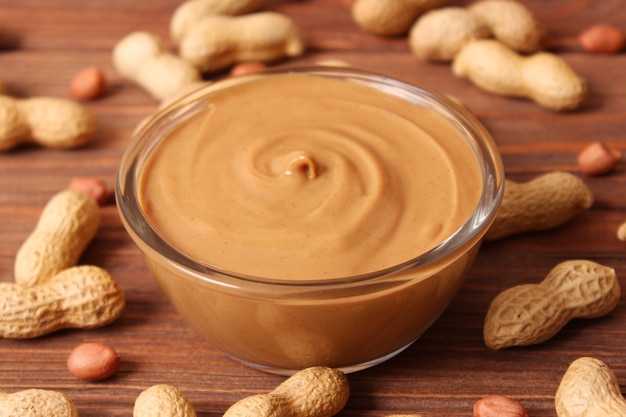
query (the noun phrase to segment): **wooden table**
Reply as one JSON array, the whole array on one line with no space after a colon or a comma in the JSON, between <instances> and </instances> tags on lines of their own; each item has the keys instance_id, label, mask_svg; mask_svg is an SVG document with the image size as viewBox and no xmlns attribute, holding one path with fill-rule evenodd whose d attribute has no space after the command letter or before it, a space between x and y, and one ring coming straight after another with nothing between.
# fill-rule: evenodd
<instances>
[{"instance_id":1,"label":"wooden table","mask_svg":"<svg viewBox=\"0 0 626 417\"><path fill-rule=\"evenodd\" d=\"M507 177L521 181L557 169L581 175L595 194L595 205L565 226L551 231L521 235L484 245L475 266L448 310L418 342L395 358L379 366L350 375L352 395L341 416L382 416L394 413L419 413L425 416L470 416L474 402L485 394L501 394L520 400L533 416L555 416L553 396L569 363L580 356L596 356L611 366L622 386L626 386L626 303L621 302L611 315L598 319L572 321L551 341L531 347L493 351L483 344L482 323L489 304L497 293L516 284L539 282L552 267L565 259L586 258L615 268L622 284L626 287L626 244L616 239L616 229L626 218L626 172L623 165L607 176L589 178L579 174L576 162L577 153L591 141L602 140L626 152L626 55L591 55L580 51L575 36L592 23L607 22L626 28L626 0L529 0L525 2L550 29L559 54L587 79L592 92L581 111L555 114L527 101L492 96L453 76L448 65L421 62L411 54L405 38L382 38L364 33L351 21L349 0L267 1L267 8L286 13L296 21L308 43L308 54L281 65L308 64L327 59L341 59L353 65L383 72L429 86L463 101L491 131L502 153ZM80 262L97 264L109 270L126 293L128 304L122 317L112 325L96 330L69 330L30 340L0 340L0 389L10 392L31 388L58 389L74 401L81 416L130 416L138 393L152 385L163 382L179 387L188 397L200 416L218 416L241 397L271 390L284 378L249 369L224 357L190 328L167 302L120 221L114 203L102 208L103 225ZM80 69L96 64L104 69L110 84L106 96L84 104L98 117L101 127L94 141L80 150L56 151L26 145L0 156L0 280L11 282L15 253L33 228L45 203L75 176L97 176L113 185L118 164L137 122L155 110L158 103L140 89L118 76L110 63L113 44L132 30L148 30L166 38L169 20L178 0L0 0L0 23L3 28L0 74L11 94L20 98L41 95L67 97L70 78ZM123 360L115 377L98 383L80 381L68 373L65 362L72 348L83 341L101 341L116 348Z\"/></svg>"}]
</instances>

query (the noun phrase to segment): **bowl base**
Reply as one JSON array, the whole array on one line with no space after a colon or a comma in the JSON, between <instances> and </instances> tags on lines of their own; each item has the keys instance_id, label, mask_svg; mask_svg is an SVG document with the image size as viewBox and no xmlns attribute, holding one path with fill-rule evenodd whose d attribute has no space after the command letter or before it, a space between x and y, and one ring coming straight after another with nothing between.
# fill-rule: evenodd
<instances>
[{"instance_id":1,"label":"bowl base","mask_svg":"<svg viewBox=\"0 0 626 417\"><path fill-rule=\"evenodd\" d=\"M370 368L386 361L398 355L414 343L418 339L415 339L406 345L388 354L373 360L358 364L342 367L335 368L346 374L352 373ZM258 364L244 360L228 354L224 354L229 358L250 368L272 374L284 376L290 376L300 371L302 369L289 369Z\"/></svg>"}]
</instances>

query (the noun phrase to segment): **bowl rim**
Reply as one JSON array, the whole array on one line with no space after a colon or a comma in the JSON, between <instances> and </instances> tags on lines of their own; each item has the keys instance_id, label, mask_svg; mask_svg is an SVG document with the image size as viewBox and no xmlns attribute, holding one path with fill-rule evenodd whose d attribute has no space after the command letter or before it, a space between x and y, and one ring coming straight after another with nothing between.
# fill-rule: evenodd
<instances>
[{"instance_id":1,"label":"bowl rim","mask_svg":"<svg viewBox=\"0 0 626 417\"><path fill-rule=\"evenodd\" d=\"M198 279L220 285L238 288L251 285L269 285L293 288L322 288L360 285L395 275L409 269L424 268L468 246L480 242L495 218L503 196L504 188L504 170L501 157L496 144L488 130L469 109L458 102L431 88L377 72L349 67L305 66L297 67L272 69L257 73L235 77L204 86L185 95L152 115L137 128L120 162L115 185L116 204L123 224L133 240L140 240L147 249L174 268ZM302 74L333 78L380 88L384 91L416 104L425 105L449 121L470 144L476 154L483 177L483 187L478 203L469 218L450 236L429 250L401 263L359 275L320 280L310 279L287 280L247 275L196 262L172 246L153 228L143 212L139 203L137 182L146 156L146 152L166 134L152 137L160 129L165 129L168 123L179 122L179 118L190 117L188 113L205 107L204 101L216 92L244 82L252 82L261 77L286 75L287 74Z\"/></svg>"}]
</instances>

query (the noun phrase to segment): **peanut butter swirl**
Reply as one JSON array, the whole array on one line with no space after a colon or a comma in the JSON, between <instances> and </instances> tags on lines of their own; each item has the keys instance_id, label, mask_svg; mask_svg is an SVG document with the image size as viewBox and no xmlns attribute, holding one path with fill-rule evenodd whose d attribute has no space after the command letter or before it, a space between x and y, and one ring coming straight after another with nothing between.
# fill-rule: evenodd
<instances>
[{"instance_id":1,"label":"peanut butter swirl","mask_svg":"<svg viewBox=\"0 0 626 417\"><path fill-rule=\"evenodd\" d=\"M150 155L142 172L139 189L141 205L153 226L167 241L198 262L235 273L282 280L326 280L373 272L414 258L440 243L464 223L477 205L482 186L482 178L476 156L464 138L444 119L432 111L370 87L311 75L290 74L266 77L223 90L210 97L210 105L167 134Z\"/></svg>"}]
</instances>

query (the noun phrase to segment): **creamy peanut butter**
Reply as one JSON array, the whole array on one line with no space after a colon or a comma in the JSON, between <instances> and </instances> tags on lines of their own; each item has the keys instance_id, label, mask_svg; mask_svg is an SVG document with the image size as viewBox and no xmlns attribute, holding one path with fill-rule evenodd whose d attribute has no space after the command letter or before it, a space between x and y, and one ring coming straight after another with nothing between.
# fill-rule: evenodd
<instances>
[{"instance_id":1,"label":"creamy peanut butter","mask_svg":"<svg viewBox=\"0 0 626 417\"><path fill-rule=\"evenodd\" d=\"M325 280L373 272L407 261L435 247L461 226L475 209L482 190L482 177L476 154L449 121L427 108L411 105L399 98L366 86L309 75L289 74L263 78L215 93L206 107L167 134L150 154L141 174L139 189L140 203L154 229L175 247L199 263L239 274L282 280Z\"/></svg>"},{"instance_id":2,"label":"creamy peanut butter","mask_svg":"<svg viewBox=\"0 0 626 417\"><path fill-rule=\"evenodd\" d=\"M503 179L497 149L484 130L465 113L457 114L444 102L406 84L357 70L305 69L297 72L268 75L245 83L232 79L190 95L142 129L122 160L117 194L121 217L167 297L186 320L215 347L246 365L283 374L314 365L331 366L349 372L369 367L397 354L418 338L446 308L458 290L479 249L481 239L492 220L500 198ZM412 259L440 244L469 219L460 231L423 259L383 272L379 270ZM154 235L155 231L188 257L181 257Z\"/></svg>"}]
</instances>

